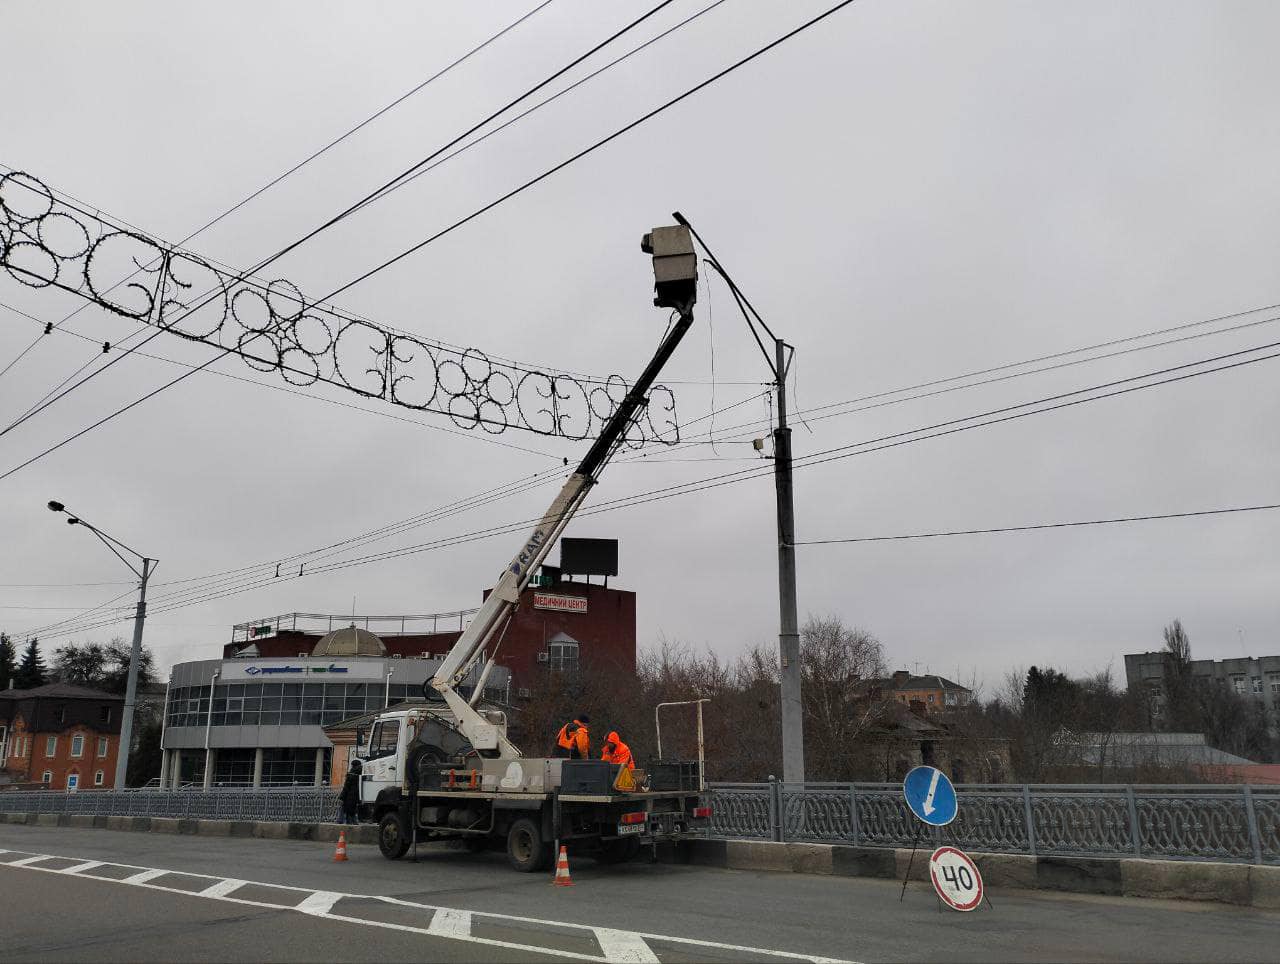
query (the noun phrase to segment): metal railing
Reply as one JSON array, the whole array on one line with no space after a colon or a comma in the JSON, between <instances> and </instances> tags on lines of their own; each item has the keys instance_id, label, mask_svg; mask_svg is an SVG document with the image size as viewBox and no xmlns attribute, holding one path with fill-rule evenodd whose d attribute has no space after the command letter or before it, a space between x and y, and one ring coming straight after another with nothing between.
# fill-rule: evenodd
<instances>
[{"instance_id":1,"label":"metal railing","mask_svg":"<svg viewBox=\"0 0 1280 964\"><path fill-rule=\"evenodd\" d=\"M944 833L966 849L999 853L1201 860L1280 864L1280 787L1222 786L1032 785L965 785L957 788L960 812ZM900 784L825 784L785 785L776 780L761 784L712 784L709 789L713 811L710 834L717 837L909 848L921 836L921 825L906 807Z\"/></svg>"},{"instance_id":2,"label":"metal railing","mask_svg":"<svg viewBox=\"0 0 1280 964\"><path fill-rule=\"evenodd\" d=\"M945 834L967 850L1017 854L1154 858L1280 864L1280 787L1224 786L1025 785L965 785L958 788L959 813ZM761 784L711 784L708 789L712 811L710 836L725 838L832 843L877 847L908 847L921 838L921 825L906 807L899 784L822 784L788 785L772 781ZM310 823L333 820L338 806L338 791L328 787L149 790L0 791L0 813L22 812L249 820Z\"/></svg>"},{"instance_id":3,"label":"metal railing","mask_svg":"<svg viewBox=\"0 0 1280 964\"><path fill-rule=\"evenodd\" d=\"M0 793L0 813L23 812L120 816L138 816L310 823L333 821L337 811L338 791L327 787L272 789L158 790L9 791Z\"/></svg>"}]
</instances>

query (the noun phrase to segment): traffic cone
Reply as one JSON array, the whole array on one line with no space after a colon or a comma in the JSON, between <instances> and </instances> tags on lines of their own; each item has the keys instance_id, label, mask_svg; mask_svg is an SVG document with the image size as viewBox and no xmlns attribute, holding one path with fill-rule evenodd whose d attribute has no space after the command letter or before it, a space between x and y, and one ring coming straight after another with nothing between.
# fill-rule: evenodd
<instances>
[{"instance_id":1,"label":"traffic cone","mask_svg":"<svg viewBox=\"0 0 1280 964\"><path fill-rule=\"evenodd\" d=\"M555 876L553 884L557 886L573 886L570 874L567 856L567 851L566 846L562 845L559 852Z\"/></svg>"},{"instance_id":2,"label":"traffic cone","mask_svg":"<svg viewBox=\"0 0 1280 964\"><path fill-rule=\"evenodd\" d=\"M347 851L347 847L344 829L340 833L333 858L334 861L348 861Z\"/></svg>"}]
</instances>

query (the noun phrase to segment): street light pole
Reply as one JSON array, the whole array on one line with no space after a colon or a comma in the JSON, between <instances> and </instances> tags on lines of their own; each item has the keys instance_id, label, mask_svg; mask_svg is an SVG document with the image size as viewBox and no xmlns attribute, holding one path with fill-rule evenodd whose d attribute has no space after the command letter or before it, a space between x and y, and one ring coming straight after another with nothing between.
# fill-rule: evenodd
<instances>
[{"instance_id":1,"label":"street light pole","mask_svg":"<svg viewBox=\"0 0 1280 964\"><path fill-rule=\"evenodd\" d=\"M140 578L140 591L135 613L135 621L128 668L125 699L113 786L117 789L124 789L126 782L128 760L131 749L138 674L146 609L146 593L148 581L158 561L145 556L77 516L68 512L62 502L50 501L47 506L52 512L68 514L67 524L82 526L90 531ZM120 553L120 548L136 557L141 561L141 569Z\"/></svg>"},{"instance_id":2,"label":"street light pole","mask_svg":"<svg viewBox=\"0 0 1280 964\"><path fill-rule=\"evenodd\" d=\"M136 698L137 681L146 608L146 590L154 560L143 557L140 578L140 593L136 609L128 672L124 707L114 782L115 789L123 789L126 785L127 765L132 743L132 735Z\"/></svg>"},{"instance_id":3,"label":"street light pole","mask_svg":"<svg viewBox=\"0 0 1280 964\"><path fill-rule=\"evenodd\" d=\"M706 253L706 263L723 278L773 374L778 404L777 424L774 430L774 469L777 515L780 631L779 636L783 784L803 784L805 777L801 659L797 609L791 434L787 419L786 381L795 349L773 333L689 222L677 212L673 216L680 224L685 225ZM773 343L773 354L768 351L757 325Z\"/></svg>"},{"instance_id":4,"label":"street light pole","mask_svg":"<svg viewBox=\"0 0 1280 964\"><path fill-rule=\"evenodd\" d=\"M783 748L783 783L803 783L805 779L800 647L798 624L795 557L794 502L792 475L791 431L787 422L786 393L786 375L790 365L789 346L781 339L775 339L775 365L778 412L777 426L774 432L774 467L777 513L780 627L779 638Z\"/></svg>"}]
</instances>

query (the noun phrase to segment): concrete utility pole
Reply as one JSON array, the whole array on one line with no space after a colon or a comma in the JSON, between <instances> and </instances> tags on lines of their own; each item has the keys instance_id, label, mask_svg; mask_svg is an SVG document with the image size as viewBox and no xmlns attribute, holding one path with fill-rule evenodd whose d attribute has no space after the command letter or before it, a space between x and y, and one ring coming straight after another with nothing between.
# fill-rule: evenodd
<instances>
[{"instance_id":1,"label":"concrete utility pole","mask_svg":"<svg viewBox=\"0 0 1280 964\"><path fill-rule=\"evenodd\" d=\"M158 560L146 557L77 516L68 512L62 502L50 501L47 506L52 512L68 514L67 524L79 525L90 531L140 578L140 593L135 613L135 621L129 661L124 707L113 787L121 790L126 787L127 766L131 748L138 673L146 608L146 591L149 578ZM141 569L120 553L120 548L141 560Z\"/></svg>"},{"instance_id":2,"label":"concrete utility pole","mask_svg":"<svg viewBox=\"0 0 1280 964\"><path fill-rule=\"evenodd\" d=\"M777 511L780 628L779 640L784 783L803 783L805 779L800 647L798 624L795 557L794 506L792 473L791 431L787 422L786 393L786 376L793 351L782 339L775 339L775 370L778 407L777 425L774 431L774 469Z\"/></svg>"},{"instance_id":3,"label":"concrete utility pole","mask_svg":"<svg viewBox=\"0 0 1280 964\"><path fill-rule=\"evenodd\" d=\"M797 611L791 435L787 420L786 379L795 349L773 333L689 222L677 211L673 217L688 228L707 255L706 261L726 282L773 375L778 404L777 424L774 429L774 468L777 514L780 631L779 640L783 773L783 784L802 784L805 778L802 687L802 672ZM774 346L772 356L756 327L757 323Z\"/></svg>"}]
</instances>

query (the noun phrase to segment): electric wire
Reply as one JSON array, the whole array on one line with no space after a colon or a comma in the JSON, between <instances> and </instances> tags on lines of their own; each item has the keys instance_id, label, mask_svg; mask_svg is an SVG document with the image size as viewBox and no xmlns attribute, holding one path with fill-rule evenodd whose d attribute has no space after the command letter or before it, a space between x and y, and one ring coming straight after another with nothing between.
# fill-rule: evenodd
<instances>
[{"instance_id":1,"label":"electric wire","mask_svg":"<svg viewBox=\"0 0 1280 964\"><path fill-rule=\"evenodd\" d=\"M344 284L319 300L325 302L386 269L494 208L537 184L695 94L855 2L855 0L842 1L671 99L569 157L491 202Z\"/></svg>"},{"instance_id":2,"label":"electric wire","mask_svg":"<svg viewBox=\"0 0 1280 964\"><path fill-rule=\"evenodd\" d=\"M559 462L560 458L544 451L493 437L488 434L480 434L433 424L379 408L368 408L348 402L309 392L291 386L265 382L213 368L205 368L207 373L266 389L307 399L369 415L414 425L424 429L488 443L553 460ZM138 351L138 356L186 368L198 367L192 363L162 355ZM0 306L40 325L46 324L38 318L1 301ZM91 342L97 342L94 338L68 328L61 328L57 332Z\"/></svg>"},{"instance_id":3,"label":"electric wire","mask_svg":"<svg viewBox=\"0 0 1280 964\"><path fill-rule=\"evenodd\" d=\"M406 170L298 239L246 270L241 272L230 282L230 286L242 283L259 271L353 214L368 201L414 172L581 63L675 1L662 0L657 5L581 55ZM128 356L163 332L166 328L159 328L136 345L116 355L113 359L26 414L0 432L0 437L45 409ZM36 457L40 458L137 405L189 377L189 372L155 390ZM168 323L172 327L206 305L211 300L206 298ZM228 348L195 370L200 370L232 352L235 348ZM312 302L318 305L327 302L332 295ZM501 202L495 202L482 210L487 210Z\"/></svg>"},{"instance_id":4,"label":"electric wire","mask_svg":"<svg viewBox=\"0 0 1280 964\"><path fill-rule=\"evenodd\" d=\"M551 4L555 0L544 0L542 2L452 62L392 101L269 181L189 234L175 246L182 246L228 217L295 173L425 88ZM1 378L40 342L43 336L39 336L0 371ZM153 261L136 270L107 289L104 293L109 293L157 263ZM88 306L87 301L52 326L54 330L59 329L73 317ZM72 377L97 358L92 358L71 376ZM144 325L134 335L146 329Z\"/></svg>"},{"instance_id":5,"label":"electric wire","mask_svg":"<svg viewBox=\"0 0 1280 964\"><path fill-rule=\"evenodd\" d=\"M926 532L893 535L794 541L791 546L810 546L855 543L900 541L1055 529L1198 517L1280 509L1280 504L1255 505L1182 512L1129 516L1112 518L975 529Z\"/></svg>"},{"instance_id":6,"label":"electric wire","mask_svg":"<svg viewBox=\"0 0 1280 964\"><path fill-rule=\"evenodd\" d=\"M797 463L796 468L802 468L951 434L1001 423L1014 419L1058 410L1066 407L1178 382L1202 375L1228 370L1280 357L1280 351L1268 355L1238 360L1213 368L1179 374L1157 381L1131 386L1104 394L1078 398L1051 406L1017 413L922 435L933 426L859 443L864 446L885 442L859 451L846 451L854 446L845 446L823 452ZM771 474L773 469L763 470L745 470L660 488L605 502L578 513L581 518L716 488ZM500 526L487 528L422 544L329 563L315 568L307 575L314 575L435 550L520 531L537 518ZM193 605L267 584L261 582L194 599L180 605ZM1113 382L1080 390L1077 394L1120 384ZM1064 398L1059 395L1026 403L1032 405ZM1144 377L1176 370L1170 369L1148 374ZM982 413L968 418L976 419L992 413ZM1273 346L1258 346L1254 351ZM1206 359L1202 364L1219 359Z\"/></svg>"},{"instance_id":7,"label":"electric wire","mask_svg":"<svg viewBox=\"0 0 1280 964\"><path fill-rule=\"evenodd\" d=\"M1102 394L1074 398L1064 402L1059 400L1137 380L1178 371L1191 366L1184 365L1085 388L925 427L822 451L797 461L795 467L803 468L1001 423L1020 418L1182 381L1195 377L1236 368L1280 357L1280 351L1268 355L1236 360L1217 367L1182 373L1161 380L1135 385ZM746 469L660 488L604 502L578 513L584 517L717 488L772 474L770 469ZM397 558L519 531L541 518L537 517L420 544L333 562L313 568L307 576ZM217 590L202 597L194 597L173 606L193 605L272 583L274 578ZM1234 357L1248 352L1237 352L1202 360L1199 365ZM1275 343L1256 347L1249 352L1275 347ZM1049 402L1059 402L1048 407L1028 408ZM1006 414L1017 407L1029 410Z\"/></svg>"}]
</instances>

